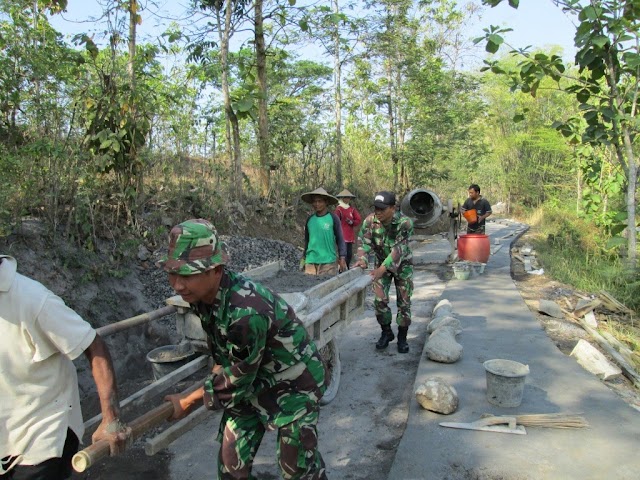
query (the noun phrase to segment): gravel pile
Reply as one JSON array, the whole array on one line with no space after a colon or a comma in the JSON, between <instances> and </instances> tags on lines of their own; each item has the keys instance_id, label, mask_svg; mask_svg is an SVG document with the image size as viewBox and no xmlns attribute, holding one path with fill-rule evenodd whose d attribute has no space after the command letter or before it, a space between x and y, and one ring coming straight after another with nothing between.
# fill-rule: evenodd
<instances>
[{"instance_id":1,"label":"gravel pile","mask_svg":"<svg viewBox=\"0 0 640 480\"><path fill-rule=\"evenodd\" d=\"M226 244L230 259L229 268L237 272L245 271L276 261L284 261L284 272L297 272L302 253L299 248L291 244L278 240L255 238L244 236L234 236L220 235L221 240ZM139 266L138 276L144 287L144 294L153 308L159 308L165 305L165 299L176 294L168 283L166 272L155 266L155 262L166 255L166 247L153 253L151 262L145 267Z\"/></svg>"},{"instance_id":2,"label":"gravel pile","mask_svg":"<svg viewBox=\"0 0 640 480\"><path fill-rule=\"evenodd\" d=\"M301 250L291 244L277 240L253 238L244 236L229 236L221 235L221 239L226 243L228 252L230 257L230 269L240 272L261 266L279 260L283 260L285 265L285 271L293 271L297 270L302 254Z\"/></svg>"}]
</instances>

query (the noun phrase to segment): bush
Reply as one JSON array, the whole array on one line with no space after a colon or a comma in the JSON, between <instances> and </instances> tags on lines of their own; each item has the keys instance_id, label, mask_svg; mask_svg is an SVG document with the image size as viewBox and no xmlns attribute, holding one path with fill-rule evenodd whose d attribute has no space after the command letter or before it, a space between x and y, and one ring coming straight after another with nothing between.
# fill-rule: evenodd
<instances>
[{"instance_id":1,"label":"bush","mask_svg":"<svg viewBox=\"0 0 640 480\"><path fill-rule=\"evenodd\" d=\"M636 310L640 309L640 283L636 272L629 272L619 256L613 254L605 248L607 236L593 225L573 212L556 208L544 207L532 213L530 225L538 232L533 241L540 260L547 274L561 282L572 285L579 289L589 292L607 291L630 308Z\"/></svg>"}]
</instances>

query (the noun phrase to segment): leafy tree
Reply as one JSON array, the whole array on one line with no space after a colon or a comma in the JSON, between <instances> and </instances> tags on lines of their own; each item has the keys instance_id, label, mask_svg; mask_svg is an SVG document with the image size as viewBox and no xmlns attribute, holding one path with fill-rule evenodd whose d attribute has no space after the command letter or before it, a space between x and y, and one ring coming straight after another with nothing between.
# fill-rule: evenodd
<instances>
[{"instance_id":1,"label":"leafy tree","mask_svg":"<svg viewBox=\"0 0 640 480\"><path fill-rule=\"evenodd\" d=\"M245 20L246 10L248 6L248 0L200 0L195 2L195 8L201 11L205 18L212 18L213 21L208 21L202 29L197 33L196 38L189 46L191 53L189 59L197 61L203 60L208 50L218 46L221 84L226 122L226 144L233 167L233 173L232 177L235 195L239 200L242 196L242 159L240 129L238 111L233 108L230 90L230 71L229 56L231 39L239 27ZM217 44L207 36L214 32L218 34ZM249 111L250 105L245 107L245 111Z\"/></svg>"},{"instance_id":2,"label":"leafy tree","mask_svg":"<svg viewBox=\"0 0 640 480\"><path fill-rule=\"evenodd\" d=\"M587 125L583 132L579 130L580 122L575 119L555 122L554 126L572 142L612 150L613 155L603 157L614 161L624 174L626 182L626 228L627 262L629 267L636 268L637 262L636 208L637 203L638 165L634 150L634 141L637 136L638 80L640 62L639 29L640 5L634 0L605 0L599 1L557 0L556 4L566 12L575 16L579 22L575 37L575 44L578 49L575 59L579 75L565 82L567 69L559 55L531 54L526 50L514 50L513 53L522 59L516 72L506 72L493 61L489 61L487 68L497 74L509 75L514 88L535 96L543 79L548 76L558 83L558 88L573 96L578 104ZM510 30L491 26L485 30L485 36L476 41L486 41L486 50L494 54L504 42L503 34ZM495 6L504 0L482 0L485 5ZM510 7L518 8L519 0L509 0Z\"/></svg>"},{"instance_id":3,"label":"leafy tree","mask_svg":"<svg viewBox=\"0 0 640 480\"><path fill-rule=\"evenodd\" d=\"M13 146L24 142L26 135L45 135L54 132L60 134L60 129L64 128L64 106L60 104L60 97L64 89L64 84L74 76L74 70L81 60L80 56L64 45L60 34L51 27L45 14L46 2L16 1L0 0L0 86L0 141ZM56 4L52 4L54 9L60 8Z\"/></svg>"},{"instance_id":4,"label":"leafy tree","mask_svg":"<svg viewBox=\"0 0 640 480\"><path fill-rule=\"evenodd\" d=\"M485 173L484 178L477 178L481 185L496 185L496 181L506 190L499 192L509 208L513 205L536 206L549 200L567 205L572 201L580 175L573 159L572 149L559 133L549 128L551 121L560 118L568 118L578 111L567 96L558 91L553 80L547 79L541 83L536 97L518 91L512 92L503 77L488 73L483 76L483 96L488 104L486 122L490 133L487 137L495 162L488 161L477 171ZM498 65L505 71L516 67L517 60L509 56L498 59Z\"/></svg>"},{"instance_id":5,"label":"leafy tree","mask_svg":"<svg viewBox=\"0 0 640 480\"><path fill-rule=\"evenodd\" d=\"M300 27L316 44L320 44L324 52L333 58L333 74L334 92L335 144L336 180L337 185L343 185L343 152L342 113L343 107L342 78L344 66L353 60L356 48L361 40L367 24L366 19L353 17L345 13L345 8L341 8L340 0L331 0L331 6L321 5L309 9L304 17L300 22ZM347 4L346 9L354 8L352 4Z\"/></svg>"}]
</instances>

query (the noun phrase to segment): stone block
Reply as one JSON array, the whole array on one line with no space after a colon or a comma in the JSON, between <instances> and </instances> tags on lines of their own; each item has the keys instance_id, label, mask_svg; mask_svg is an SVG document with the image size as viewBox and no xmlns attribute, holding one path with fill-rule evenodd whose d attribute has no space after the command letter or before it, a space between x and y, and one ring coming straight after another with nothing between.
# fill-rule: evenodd
<instances>
[{"instance_id":1,"label":"stone block","mask_svg":"<svg viewBox=\"0 0 640 480\"><path fill-rule=\"evenodd\" d=\"M588 371L604 380L613 379L619 377L622 373L621 369L616 365L611 362L597 349L588 342L580 338L570 355L575 358L580 365Z\"/></svg>"}]
</instances>

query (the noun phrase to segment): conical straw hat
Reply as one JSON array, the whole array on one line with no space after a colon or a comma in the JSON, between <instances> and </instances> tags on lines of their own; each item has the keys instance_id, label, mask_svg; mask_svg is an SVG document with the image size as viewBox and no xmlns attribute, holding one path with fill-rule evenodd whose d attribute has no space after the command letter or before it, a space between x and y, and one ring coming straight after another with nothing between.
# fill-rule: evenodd
<instances>
[{"instance_id":1,"label":"conical straw hat","mask_svg":"<svg viewBox=\"0 0 640 480\"><path fill-rule=\"evenodd\" d=\"M344 197L356 198L349 190L345 189L336 195L337 198L346 198Z\"/></svg>"},{"instance_id":2,"label":"conical straw hat","mask_svg":"<svg viewBox=\"0 0 640 480\"><path fill-rule=\"evenodd\" d=\"M324 189L320 187L310 192L305 193L301 195L301 199L305 202L311 204L314 196L319 195L325 197L328 205L334 205L338 204L338 199L330 194Z\"/></svg>"}]
</instances>

